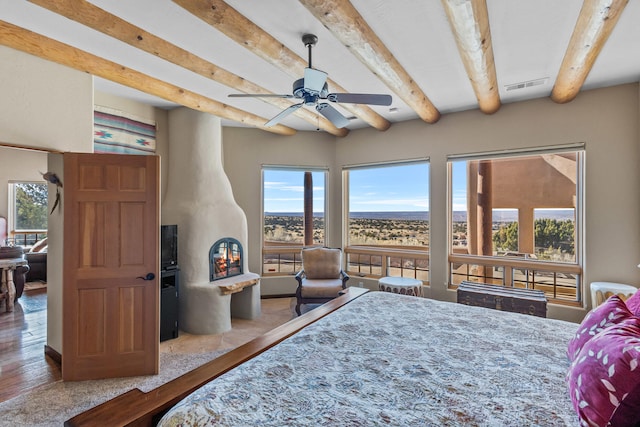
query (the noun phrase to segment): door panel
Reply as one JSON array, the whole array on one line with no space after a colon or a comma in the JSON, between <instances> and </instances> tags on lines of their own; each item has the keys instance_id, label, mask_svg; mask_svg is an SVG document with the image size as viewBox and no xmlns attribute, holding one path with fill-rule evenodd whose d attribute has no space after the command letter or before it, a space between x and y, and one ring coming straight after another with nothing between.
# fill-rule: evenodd
<instances>
[{"instance_id":1,"label":"door panel","mask_svg":"<svg viewBox=\"0 0 640 427\"><path fill-rule=\"evenodd\" d=\"M121 264L129 266L144 267L144 259L145 249L144 244L145 240L144 237L145 205L142 203L122 203L120 206L120 216L122 220L120 243L120 254L122 259Z\"/></svg>"},{"instance_id":2,"label":"door panel","mask_svg":"<svg viewBox=\"0 0 640 427\"><path fill-rule=\"evenodd\" d=\"M77 205L78 211L78 222L80 237L78 250L80 255L78 268L88 267L95 268L99 266L106 266L105 240L106 214L107 205L103 203L84 202Z\"/></svg>"},{"instance_id":3,"label":"door panel","mask_svg":"<svg viewBox=\"0 0 640 427\"><path fill-rule=\"evenodd\" d=\"M106 339L105 335L106 327L106 312L105 308L106 296L106 292L102 289L86 289L78 291L78 300L79 312L84 313L85 317L82 322L77 327L93 331L90 335L79 330L78 334L87 337L78 343L78 356L91 356L104 353L106 348Z\"/></svg>"},{"instance_id":4,"label":"door panel","mask_svg":"<svg viewBox=\"0 0 640 427\"><path fill-rule=\"evenodd\" d=\"M119 339L119 352L123 353L127 352L144 351L144 331L142 327L144 324L145 303L144 294L145 287L141 286L120 289L119 299L120 313L119 324L120 328Z\"/></svg>"},{"instance_id":5,"label":"door panel","mask_svg":"<svg viewBox=\"0 0 640 427\"><path fill-rule=\"evenodd\" d=\"M159 337L158 235L159 231L158 180L158 156L65 153L64 232L63 358L62 375L64 380L78 380L153 374L158 373ZM157 277L152 280L141 280L150 272Z\"/></svg>"}]
</instances>

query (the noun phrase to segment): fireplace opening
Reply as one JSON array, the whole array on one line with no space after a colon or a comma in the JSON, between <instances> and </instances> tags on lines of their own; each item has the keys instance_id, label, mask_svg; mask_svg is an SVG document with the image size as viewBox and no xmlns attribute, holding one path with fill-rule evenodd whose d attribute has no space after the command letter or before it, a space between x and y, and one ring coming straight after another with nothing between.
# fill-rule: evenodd
<instances>
[{"instance_id":1,"label":"fireplace opening","mask_svg":"<svg viewBox=\"0 0 640 427\"><path fill-rule=\"evenodd\" d=\"M225 278L243 274L242 267L242 245L236 239L230 238L223 238L215 242L210 249L209 255L210 271L210 281L213 281Z\"/></svg>"}]
</instances>

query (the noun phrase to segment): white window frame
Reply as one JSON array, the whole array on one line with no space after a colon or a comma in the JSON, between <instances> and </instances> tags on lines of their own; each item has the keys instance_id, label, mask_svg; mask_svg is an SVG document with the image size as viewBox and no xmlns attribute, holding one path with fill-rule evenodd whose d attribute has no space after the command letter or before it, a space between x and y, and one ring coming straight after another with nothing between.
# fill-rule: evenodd
<instances>
[{"instance_id":1,"label":"white window frame","mask_svg":"<svg viewBox=\"0 0 640 427\"><path fill-rule=\"evenodd\" d=\"M579 282L576 287L576 304L582 304L585 284L583 278L585 232L584 227L584 197L585 191L584 186L585 176L584 169L586 153L584 142L563 145L507 150L468 154L452 155L447 156L448 177L447 182L447 244L449 256L453 256L453 185L452 162L488 159L496 159L512 157L522 157L546 154L556 154L572 152L577 154L577 170L575 220L575 240L574 244L575 256L575 263L564 263L564 264L577 267L581 270ZM479 259L495 259L500 258L481 255L470 255ZM539 263L542 267L548 261L529 259L527 261L533 263ZM451 262L449 262L447 280L451 287Z\"/></svg>"},{"instance_id":2,"label":"white window frame","mask_svg":"<svg viewBox=\"0 0 640 427\"><path fill-rule=\"evenodd\" d=\"M262 250L261 259L262 272L264 276L274 276L279 275L294 274L299 266L297 263L300 262L299 255L300 249L304 244L295 243L290 246L267 246L265 240L265 205L264 201L265 195L265 171L270 170L275 170L295 172L305 172L322 173L324 178L323 184L324 188L323 219L324 217L324 240L322 244L326 246L329 236L330 231L329 206L329 181L330 179L328 167L314 166L265 165L261 165L261 185L260 189L261 193L260 202L261 208L260 221L261 246ZM278 249L277 252L293 257L293 271L288 273L281 273L282 267L278 261L277 272L264 271L264 267L265 251L268 250Z\"/></svg>"},{"instance_id":3,"label":"white window frame","mask_svg":"<svg viewBox=\"0 0 640 427\"><path fill-rule=\"evenodd\" d=\"M44 181L9 181L8 186L8 216L7 220L8 224L9 234L13 232L31 232L46 233L48 229L30 229L26 230L21 229L17 229L16 224L17 210L16 201L16 189L18 184L48 184Z\"/></svg>"},{"instance_id":4,"label":"white window frame","mask_svg":"<svg viewBox=\"0 0 640 427\"><path fill-rule=\"evenodd\" d=\"M391 274L389 268L389 263L392 258L398 258L412 260L416 268L420 259L427 258L427 279L422 280L424 285L429 285L431 274L431 265L430 261L431 245L431 221L429 218L429 240L428 251L424 251L419 249L402 251L391 251L383 246L379 248L360 246L350 246L349 238L350 234L349 225L349 217L351 208L350 203L350 187L349 172L366 169L387 168L398 166L417 164L428 164L428 179L427 202L429 206L428 211L431 211L431 164L429 156L419 158L394 161L390 161L343 166L342 171L342 198L343 202L342 223L343 249L345 248L346 255L345 260L348 270L348 258L351 256L366 255L366 254L381 258L380 274L372 272L366 273L357 273L362 277L378 278ZM414 270L414 279L419 274L418 270ZM402 272L404 278L409 276L405 276ZM405 274L413 274L408 272Z\"/></svg>"}]
</instances>

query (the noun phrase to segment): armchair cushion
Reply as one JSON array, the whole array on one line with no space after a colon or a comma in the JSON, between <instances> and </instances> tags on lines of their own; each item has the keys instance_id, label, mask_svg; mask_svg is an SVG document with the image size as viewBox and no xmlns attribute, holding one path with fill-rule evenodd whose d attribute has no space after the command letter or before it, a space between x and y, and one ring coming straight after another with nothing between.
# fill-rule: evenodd
<instances>
[{"instance_id":1,"label":"armchair cushion","mask_svg":"<svg viewBox=\"0 0 640 427\"><path fill-rule=\"evenodd\" d=\"M343 289L343 283L341 278L336 279L325 279L305 280L301 289L301 296L304 298L333 298L338 296L340 291Z\"/></svg>"},{"instance_id":2,"label":"armchair cushion","mask_svg":"<svg viewBox=\"0 0 640 427\"><path fill-rule=\"evenodd\" d=\"M341 267L341 250L336 248L335 249L329 248L318 247L316 248L308 248L303 250L303 269L307 279L340 279Z\"/></svg>"}]
</instances>

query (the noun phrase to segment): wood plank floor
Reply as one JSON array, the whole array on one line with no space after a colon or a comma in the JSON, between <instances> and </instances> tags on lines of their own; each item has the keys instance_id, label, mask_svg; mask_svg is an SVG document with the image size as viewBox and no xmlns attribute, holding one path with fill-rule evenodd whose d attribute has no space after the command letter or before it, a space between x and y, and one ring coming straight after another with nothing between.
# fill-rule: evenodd
<instances>
[{"instance_id":1,"label":"wood plank floor","mask_svg":"<svg viewBox=\"0 0 640 427\"><path fill-rule=\"evenodd\" d=\"M0 306L0 401L5 401L42 385L59 380L62 376L59 366L48 357L44 356L44 346L46 342L47 313L46 308L46 288L30 291L26 291L16 304L13 312L7 313L3 302Z\"/></svg>"},{"instance_id":2,"label":"wood plank floor","mask_svg":"<svg viewBox=\"0 0 640 427\"><path fill-rule=\"evenodd\" d=\"M34 389L61 379L60 367L44 353L47 329L47 308L46 289L38 289L25 292L16 304L13 312L6 313L4 301L0 306L0 403ZM160 352L196 353L215 350L234 348L284 323L292 318L292 298L274 298L261 300L262 316L254 320L232 319L232 330L223 334L198 336L181 332L178 338L162 342L160 346Z\"/></svg>"}]
</instances>

